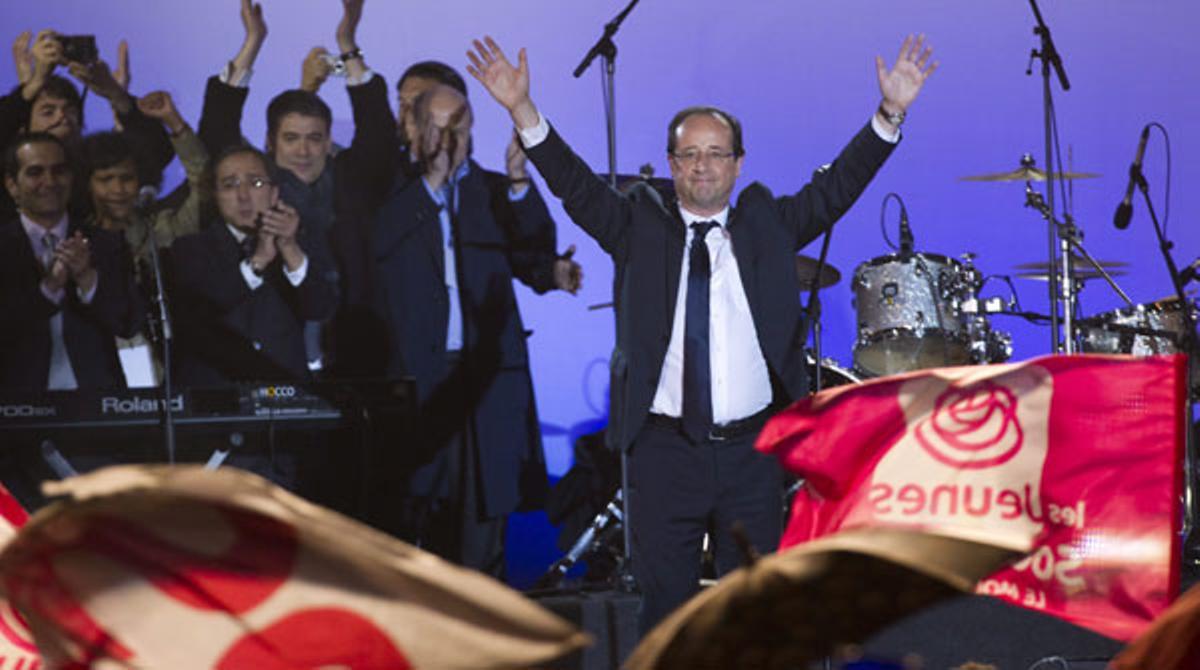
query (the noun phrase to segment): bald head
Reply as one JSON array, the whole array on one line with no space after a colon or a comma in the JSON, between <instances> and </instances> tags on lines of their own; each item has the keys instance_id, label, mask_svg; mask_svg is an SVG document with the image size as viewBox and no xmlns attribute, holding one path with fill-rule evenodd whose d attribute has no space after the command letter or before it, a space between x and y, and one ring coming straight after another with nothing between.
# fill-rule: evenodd
<instances>
[{"instance_id":1,"label":"bald head","mask_svg":"<svg viewBox=\"0 0 1200 670\"><path fill-rule=\"evenodd\" d=\"M471 108L465 96L455 89L443 84L434 84L418 96L414 102L414 110L418 126L425 127L431 124L439 128L458 128L464 124L468 132L473 122Z\"/></svg>"},{"instance_id":2,"label":"bald head","mask_svg":"<svg viewBox=\"0 0 1200 670\"><path fill-rule=\"evenodd\" d=\"M453 88L443 84L436 84L418 96L414 103L414 114L415 124L422 140L422 155L427 158L444 150L451 158L451 165L456 166L464 160L468 151L473 120L472 112L466 97Z\"/></svg>"}]
</instances>

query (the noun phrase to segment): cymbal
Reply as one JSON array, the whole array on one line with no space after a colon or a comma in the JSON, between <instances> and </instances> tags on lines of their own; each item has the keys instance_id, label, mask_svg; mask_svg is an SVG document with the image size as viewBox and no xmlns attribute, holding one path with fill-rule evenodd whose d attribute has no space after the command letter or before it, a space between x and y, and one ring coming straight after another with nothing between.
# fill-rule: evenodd
<instances>
[{"instance_id":1,"label":"cymbal","mask_svg":"<svg viewBox=\"0 0 1200 670\"><path fill-rule=\"evenodd\" d=\"M1103 277L1094 267L1077 267L1074 274L1077 281L1086 281ZM1028 280L1041 281L1050 281L1050 276L1045 270L1014 273L1015 277ZM1113 277L1122 276L1128 274L1126 271L1115 269L1108 270L1108 274Z\"/></svg>"},{"instance_id":2,"label":"cymbal","mask_svg":"<svg viewBox=\"0 0 1200 670\"><path fill-rule=\"evenodd\" d=\"M825 288L835 285L840 281L841 274L838 269L826 262L822 268L819 278L816 276L818 260L804 255L799 254L795 257L797 276L802 289L811 290L814 283L820 288Z\"/></svg>"},{"instance_id":3,"label":"cymbal","mask_svg":"<svg viewBox=\"0 0 1200 670\"><path fill-rule=\"evenodd\" d=\"M616 175L617 190L622 193L628 193L636 184L645 184L662 193L670 194L674 193L674 181L669 178L665 178L649 176L642 174L620 174ZM600 175L607 180L607 175Z\"/></svg>"},{"instance_id":4,"label":"cymbal","mask_svg":"<svg viewBox=\"0 0 1200 670\"><path fill-rule=\"evenodd\" d=\"M959 181L998 182L1029 181L1046 181L1046 172L1038 168L1029 166L1023 166L1014 170L1006 172L964 176L960 177ZM1072 180L1097 178L1101 176L1097 173L1081 172L1061 172L1052 174L1055 180Z\"/></svg>"},{"instance_id":5,"label":"cymbal","mask_svg":"<svg viewBox=\"0 0 1200 670\"><path fill-rule=\"evenodd\" d=\"M1012 267L1016 270L1034 270L1046 273L1051 266L1045 261L1036 261L1018 264ZM1091 264L1084 258L1074 254L1071 258L1072 263L1079 271L1084 269L1094 270ZM1106 260L1097 260L1098 264L1105 269L1115 268L1128 267L1129 263L1124 261ZM1056 258L1056 264L1059 259Z\"/></svg>"}]
</instances>

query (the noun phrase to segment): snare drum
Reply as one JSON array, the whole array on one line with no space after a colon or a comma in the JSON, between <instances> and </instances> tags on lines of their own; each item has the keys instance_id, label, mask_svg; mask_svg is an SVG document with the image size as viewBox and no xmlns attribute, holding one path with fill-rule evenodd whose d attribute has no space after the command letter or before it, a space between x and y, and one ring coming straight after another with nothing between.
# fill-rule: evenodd
<instances>
[{"instance_id":1,"label":"snare drum","mask_svg":"<svg viewBox=\"0 0 1200 670\"><path fill-rule=\"evenodd\" d=\"M857 317L858 333L854 349L855 368L870 376L882 376L926 368L966 364L971 361L969 338L961 318L958 299L970 277L966 276L959 261L936 254L919 253L878 257L857 266L853 280L854 302Z\"/></svg>"},{"instance_id":2,"label":"snare drum","mask_svg":"<svg viewBox=\"0 0 1200 670\"><path fill-rule=\"evenodd\" d=\"M1084 352L1093 353L1128 354L1140 356L1179 353L1186 330L1183 310L1177 296L1153 302L1111 311L1080 321L1081 347ZM1193 314L1196 308L1192 304Z\"/></svg>"}]
</instances>

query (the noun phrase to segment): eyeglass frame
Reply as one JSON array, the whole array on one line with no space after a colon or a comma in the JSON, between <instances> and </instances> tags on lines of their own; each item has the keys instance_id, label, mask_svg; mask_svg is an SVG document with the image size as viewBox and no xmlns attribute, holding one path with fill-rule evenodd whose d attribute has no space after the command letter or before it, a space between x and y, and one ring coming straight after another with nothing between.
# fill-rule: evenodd
<instances>
[{"instance_id":1,"label":"eyeglass frame","mask_svg":"<svg viewBox=\"0 0 1200 670\"><path fill-rule=\"evenodd\" d=\"M738 157L735 151L719 152L714 150L704 151L690 149L683 152L670 152L671 158L685 165L693 165L698 163L702 158L715 163L724 163Z\"/></svg>"},{"instance_id":2,"label":"eyeglass frame","mask_svg":"<svg viewBox=\"0 0 1200 670\"><path fill-rule=\"evenodd\" d=\"M216 183L216 191L223 193L231 193L236 191L244 185L249 186L251 191L259 191L275 184L269 177L254 177L244 182L241 177L233 176Z\"/></svg>"}]
</instances>

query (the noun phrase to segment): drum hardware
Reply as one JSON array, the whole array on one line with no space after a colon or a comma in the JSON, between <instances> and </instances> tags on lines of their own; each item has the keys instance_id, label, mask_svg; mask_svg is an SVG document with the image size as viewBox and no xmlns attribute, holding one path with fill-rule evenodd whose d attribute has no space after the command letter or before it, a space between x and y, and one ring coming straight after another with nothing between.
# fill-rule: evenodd
<instances>
[{"instance_id":1,"label":"drum hardware","mask_svg":"<svg viewBox=\"0 0 1200 670\"><path fill-rule=\"evenodd\" d=\"M1017 169L1005 172L971 175L959 177L959 181L990 182L1019 182L1023 181L1032 182L1040 182L1047 181L1047 175L1045 171L1032 165L1023 165ZM1056 172L1051 175L1052 180L1074 180L1098 178L1103 175L1098 173L1082 172Z\"/></svg>"},{"instance_id":2,"label":"drum hardware","mask_svg":"<svg viewBox=\"0 0 1200 670\"><path fill-rule=\"evenodd\" d=\"M837 268L827 263L821 263L816 259L798 253L795 258L797 278L802 290L808 291L812 289L814 285L819 289L828 288L838 283L841 278L841 273Z\"/></svg>"},{"instance_id":3,"label":"drum hardware","mask_svg":"<svg viewBox=\"0 0 1200 670\"><path fill-rule=\"evenodd\" d=\"M1173 297L1149 303L1113 310L1080 321L1082 351L1091 353L1126 354L1140 356L1180 353L1185 351L1186 329L1184 310L1179 300ZM1195 303L1189 303L1188 307L1193 315L1197 312Z\"/></svg>"},{"instance_id":4,"label":"drum hardware","mask_svg":"<svg viewBox=\"0 0 1200 670\"><path fill-rule=\"evenodd\" d=\"M1091 268L1075 268L1073 280L1077 283L1103 278L1105 276ZM1035 281L1049 281L1054 276L1051 271L1037 271L1017 272L1014 276L1021 279ZM1109 276L1115 277L1129 274L1122 270L1113 270L1108 272Z\"/></svg>"},{"instance_id":5,"label":"drum hardware","mask_svg":"<svg viewBox=\"0 0 1200 670\"><path fill-rule=\"evenodd\" d=\"M822 376L826 381L824 388L833 388L851 384L857 384L862 383L863 379L857 372L843 367L834 359L827 357L818 359L812 349L806 349L806 366L809 372L810 390L814 393L818 392L814 384L817 374L817 369L821 370Z\"/></svg>"},{"instance_id":6,"label":"drum hardware","mask_svg":"<svg viewBox=\"0 0 1200 670\"><path fill-rule=\"evenodd\" d=\"M1062 337L1063 351L1068 354L1075 353L1077 333L1074 321L1077 304L1077 295L1083 284L1079 277L1094 274L1104 279L1118 296L1130 307L1134 307L1134 303L1113 278L1115 274L1123 274L1116 270L1110 272L1105 265L1091 256L1082 243L1082 235L1069 214L1065 215L1065 221L1061 222L1056 219L1052 210L1040 194L1033 189L1031 183L1027 182L1025 191L1027 207L1036 209L1050 225L1061 243L1061 260L1056 259L1058 272L1052 272L1045 276L1060 280L1058 297L1062 300ZM1087 272L1075 268L1077 259L1087 263ZM1057 303L1053 303L1052 321L1056 315ZM1046 267L1051 268L1056 264L1050 263ZM1054 335L1057 342L1057 331Z\"/></svg>"}]
</instances>

